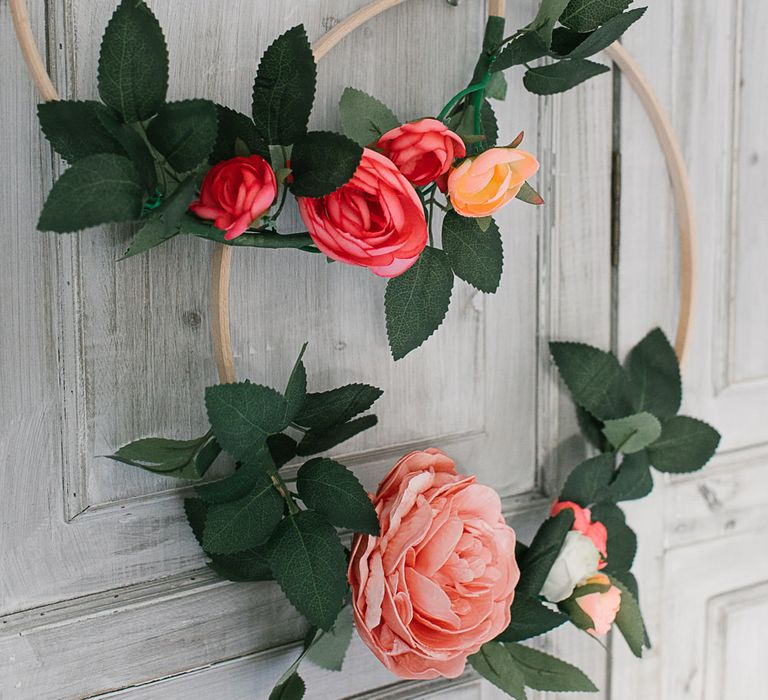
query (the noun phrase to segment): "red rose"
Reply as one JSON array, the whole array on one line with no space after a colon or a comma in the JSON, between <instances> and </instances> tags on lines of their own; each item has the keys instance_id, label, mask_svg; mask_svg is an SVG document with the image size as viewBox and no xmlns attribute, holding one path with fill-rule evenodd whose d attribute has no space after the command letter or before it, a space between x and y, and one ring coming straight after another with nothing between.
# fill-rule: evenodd
<instances>
[{"instance_id":1,"label":"red rose","mask_svg":"<svg viewBox=\"0 0 768 700\"><path fill-rule=\"evenodd\" d=\"M202 183L199 199L190 204L189 209L201 218L213 221L215 227L225 232L224 240L231 240L239 236L265 213L270 207L275 199L277 192L276 178L268 162L260 156L254 155L248 157L237 157L218 163L209 170Z\"/></svg>"},{"instance_id":2,"label":"red rose","mask_svg":"<svg viewBox=\"0 0 768 700\"><path fill-rule=\"evenodd\" d=\"M377 148L393 162L404 176L415 186L421 186L431 183L447 172L456 158L463 158L466 154L466 148L461 138L436 119L426 118L393 129L385 133L376 144Z\"/></svg>"},{"instance_id":3,"label":"red rose","mask_svg":"<svg viewBox=\"0 0 768 700\"><path fill-rule=\"evenodd\" d=\"M413 187L389 160L375 151L364 149L362 159L352 179L336 191L321 198L298 198L298 205L303 220L317 247L330 258L350 264L366 267L379 276L393 278L408 269L417 259L427 242L427 227L423 207Z\"/></svg>"}]
</instances>

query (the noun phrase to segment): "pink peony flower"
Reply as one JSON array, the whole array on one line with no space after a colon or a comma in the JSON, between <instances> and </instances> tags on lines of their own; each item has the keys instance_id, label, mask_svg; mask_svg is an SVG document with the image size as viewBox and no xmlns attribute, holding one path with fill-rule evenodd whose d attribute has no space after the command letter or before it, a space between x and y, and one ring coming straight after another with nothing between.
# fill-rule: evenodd
<instances>
[{"instance_id":1,"label":"pink peony flower","mask_svg":"<svg viewBox=\"0 0 768 700\"><path fill-rule=\"evenodd\" d=\"M510 621L510 608L520 573L515 560L515 533L503 520L499 496L491 489L476 483L476 478L457 475L454 462L438 449L410 453L399 461L381 483L374 500L381 528L381 536L358 535L353 542L349 573L355 622L361 638L388 669L400 677L415 679L460 676L468 657L507 627Z\"/></svg>"}]
</instances>

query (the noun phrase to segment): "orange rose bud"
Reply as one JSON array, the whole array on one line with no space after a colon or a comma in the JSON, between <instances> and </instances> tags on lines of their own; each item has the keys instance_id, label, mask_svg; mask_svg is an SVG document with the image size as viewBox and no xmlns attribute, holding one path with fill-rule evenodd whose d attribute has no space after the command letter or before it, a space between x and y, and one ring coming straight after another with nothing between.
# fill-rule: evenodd
<instances>
[{"instance_id":1,"label":"orange rose bud","mask_svg":"<svg viewBox=\"0 0 768 700\"><path fill-rule=\"evenodd\" d=\"M492 148L476 157L464 160L459 166L451 169L448 179L448 190L452 206L458 214L467 217L482 218L490 215L505 205L516 196L525 182L537 172L539 164L535 157L528 152L513 148Z\"/></svg>"}]
</instances>

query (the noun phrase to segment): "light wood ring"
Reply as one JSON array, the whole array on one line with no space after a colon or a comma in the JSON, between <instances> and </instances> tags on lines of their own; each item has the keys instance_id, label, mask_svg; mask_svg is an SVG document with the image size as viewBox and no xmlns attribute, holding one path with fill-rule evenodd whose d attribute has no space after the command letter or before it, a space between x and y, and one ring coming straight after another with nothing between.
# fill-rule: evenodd
<instances>
[{"instance_id":1,"label":"light wood ring","mask_svg":"<svg viewBox=\"0 0 768 700\"><path fill-rule=\"evenodd\" d=\"M608 56L616 63L639 98L652 124L665 159L673 191L678 223L680 248L680 306L674 346L680 364L685 359L693 316L693 305L696 289L696 265L695 250L696 234L693 203L688 174L681 148L671 123L649 82L635 61L622 45L618 41L606 49ZM215 244L212 266L210 297L212 346L219 378L222 383L235 382L236 378L230 331L229 304L229 288L232 252L233 247L222 244ZM47 101L60 99L35 43L31 28L25 0L9 0L17 40L32 79L43 99ZM364 24L385 11L401 4L407 0L375 0L352 14L332 28L312 46L316 60L320 60L343 39ZM505 0L488 0L488 11L491 16L505 16Z\"/></svg>"}]
</instances>

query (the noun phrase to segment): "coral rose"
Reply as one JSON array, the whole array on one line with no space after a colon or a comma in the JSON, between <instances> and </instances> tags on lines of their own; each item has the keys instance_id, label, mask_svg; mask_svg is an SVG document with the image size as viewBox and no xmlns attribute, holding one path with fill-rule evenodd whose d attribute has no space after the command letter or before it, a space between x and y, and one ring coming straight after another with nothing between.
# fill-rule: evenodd
<instances>
[{"instance_id":1,"label":"coral rose","mask_svg":"<svg viewBox=\"0 0 768 700\"><path fill-rule=\"evenodd\" d=\"M596 574L586 580L585 585L596 584L609 587L604 591L597 591L576 597L575 602L592 620L594 627L587 629L590 634L600 636L607 634L619 611L621 604L621 590L610 583L610 579L603 574ZM575 592L578 594L578 587Z\"/></svg>"},{"instance_id":2,"label":"coral rose","mask_svg":"<svg viewBox=\"0 0 768 700\"><path fill-rule=\"evenodd\" d=\"M466 154L466 148L461 138L455 133L451 131L441 122L432 118L427 118L408 123L387 132L377 141L376 148L389 158L412 184L417 187L426 185L434 181L447 172L456 158L463 158Z\"/></svg>"},{"instance_id":3,"label":"coral rose","mask_svg":"<svg viewBox=\"0 0 768 700\"><path fill-rule=\"evenodd\" d=\"M330 258L350 264L366 267L379 276L394 277L402 273L415 263L427 242L427 227L423 208L414 188L389 160L375 151L364 149L361 161L351 180L334 192L321 198L298 198L298 205L303 220L317 247Z\"/></svg>"},{"instance_id":4,"label":"coral rose","mask_svg":"<svg viewBox=\"0 0 768 700\"><path fill-rule=\"evenodd\" d=\"M461 674L467 657L506 628L510 621L510 608L520 573L515 560L515 533L503 520L499 496L491 489L476 483L476 478L457 475L454 462L437 449L409 453L397 463L380 485L374 500L381 528L381 536L358 535L353 542L349 573L355 622L361 638L388 669L402 678L427 679L442 676L453 678Z\"/></svg>"},{"instance_id":5,"label":"coral rose","mask_svg":"<svg viewBox=\"0 0 768 700\"><path fill-rule=\"evenodd\" d=\"M267 211L275 199L277 192L276 178L268 162L260 156L253 155L248 157L237 157L218 163L209 170L201 185L200 198L190 204L189 209L200 218L212 220L215 227L225 232L224 240L231 240L239 236Z\"/></svg>"},{"instance_id":6,"label":"coral rose","mask_svg":"<svg viewBox=\"0 0 768 700\"><path fill-rule=\"evenodd\" d=\"M515 148L492 148L473 158L469 158L450 171L448 178L448 190L453 208L461 216L482 218L490 215L502 207L516 196L527 179L533 176L539 168L539 164L535 157L529 153Z\"/></svg>"},{"instance_id":7,"label":"coral rose","mask_svg":"<svg viewBox=\"0 0 768 700\"><path fill-rule=\"evenodd\" d=\"M590 539L601 554L604 559L607 555L607 531L604 525L598 521L593 522L591 518L591 512L589 508L584 508L573 502L569 501L557 501L553 506L550 515L554 517L559 513L566 509L572 509L574 516L574 522L571 530L579 532ZM600 568L605 565L603 563Z\"/></svg>"}]
</instances>

